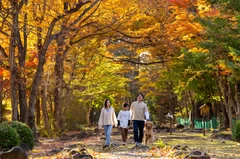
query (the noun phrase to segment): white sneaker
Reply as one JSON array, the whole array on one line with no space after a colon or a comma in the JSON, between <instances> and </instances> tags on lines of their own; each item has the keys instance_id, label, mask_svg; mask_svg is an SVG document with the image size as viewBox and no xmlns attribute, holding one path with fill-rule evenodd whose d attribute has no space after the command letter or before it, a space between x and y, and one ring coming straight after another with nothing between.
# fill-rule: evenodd
<instances>
[{"instance_id":1,"label":"white sneaker","mask_svg":"<svg viewBox=\"0 0 240 159\"><path fill-rule=\"evenodd\" d=\"M126 142L121 143L125 146L126 144Z\"/></svg>"},{"instance_id":2,"label":"white sneaker","mask_svg":"<svg viewBox=\"0 0 240 159\"><path fill-rule=\"evenodd\" d=\"M136 147L141 147L141 143L137 142L135 144Z\"/></svg>"}]
</instances>

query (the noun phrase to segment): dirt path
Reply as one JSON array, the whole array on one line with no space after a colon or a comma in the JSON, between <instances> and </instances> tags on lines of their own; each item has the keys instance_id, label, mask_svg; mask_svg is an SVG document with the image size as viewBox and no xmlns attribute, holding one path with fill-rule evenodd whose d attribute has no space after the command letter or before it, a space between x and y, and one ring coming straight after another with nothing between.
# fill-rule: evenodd
<instances>
[{"instance_id":1,"label":"dirt path","mask_svg":"<svg viewBox=\"0 0 240 159\"><path fill-rule=\"evenodd\" d=\"M152 155L149 151L148 147L139 148L135 148L133 139L132 134L133 133L129 134L130 139L128 139L127 145L123 146L122 144L122 140L121 139L120 134L112 135L111 140L113 143L111 144L116 145L112 147L114 148L106 149L103 150L102 147L104 144L104 139L100 139L99 137L92 138L91 141L94 143L92 144L88 144L88 146L92 148L90 149L98 155L95 155L96 158L105 158L103 159L110 158L125 158L129 159L144 158L150 158Z\"/></svg>"},{"instance_id":2,"label":"dirt path","mask_svg":"<svg viewBox=\"0 0 240 159\"><path fill-rule=\"evenodd\" d=\"M40 143L37 144L34 148L29 157L30 159L34 158L36 159L40 158L42 159L55 158L61 156L62 156L63 159L66 155L66 154L59 152L58 155L51 155L54 153L58 151L62 150L62 148L75 145L82 145L87 147L89 153L95 158L99 159L104 158L102 159L111 158L115 159L118 158L125 158L129 159L144 158L148 158L152 156L152 154L148 152L149 150L145 148L141 149L138 149L134 148L134 144L133 139L131 139L133 136L131 131L129 134L129 139L126 146L122 145L121 135L119 133L117 129L114 129L114 132L111 138L112 143L116 146L111 147L113 148L103 150L103 147L105 140L103 135L93 136L81 139L72 138L71 140L61 140L60 138L54 139L40 139Z\"/></svg>"},{"instance_id":3,"label":"dirt path","mask_svg":"<svg viewBox=\"0 0 240 159\"><path fill-rule=\"evenodd\" d=\"M158 158L167 158L166 150L161 149L166 152L160 152L157 157L154 157L154 147L157 147L156 144L150 146L149 150L147 146L140 149L132 148L134 147L133 136L132 132L130 131L128 142L126 146L122 146L121 137L115 128L111 140L116 146L112 148L104 150L101 148L104 144L104 140L101 135L96 136L92 136L85 138L81 139L73 138L68 140L52 139L41 139L40 142L34 149L28 158L37 158L41 159L56 158L64 158L65 154L60 151L57 155L51 155L51 153L55 152L61 149L70 145L84 145L92 156L97 159L106 158L116 159L120 158L133 159L139 158L140 159L147 158L145 159ZM212 159L235 159L240 158L240 147L238 143L229 140L215 139L211 139L206 136L204 137L199 133L181 133L177 132L170 135L167 133L157 133L155 136L156 140L161 138L162 142L163 141L170 147L177 145L187 145L191 149L199 150L205 152L210 155Z\"/></svg>"}]
</instances>

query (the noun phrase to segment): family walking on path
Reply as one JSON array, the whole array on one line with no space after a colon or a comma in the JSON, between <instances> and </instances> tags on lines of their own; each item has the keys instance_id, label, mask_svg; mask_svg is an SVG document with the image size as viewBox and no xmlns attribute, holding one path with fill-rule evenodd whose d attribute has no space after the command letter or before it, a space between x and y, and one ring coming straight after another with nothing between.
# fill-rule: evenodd
<instances>
[{"instance_id":1,"label":"family walking on path","mask_svg":"<svg viewBox=\"0 0 240 159\"><path fill-rule=\"evenodd\" d=\"M130 121L132 121L133 127L135 146L139 147L142 143L144 132L144 130L145 120L149 121L149 116L148 109L146 103L142 100L144 100L144 95L140 92L137 96L137 101L132 102L131 106L130 107L130 112L129 110L127 102L123 104L123 110L120 111L117 119L114 109L111 105L110 99L106 99L104 102L104 107L102 108L98 124L99 124L99 128L103 127L105 136L106 138L105 144L102 148L106 148L110 146L111 138L111 134L113 126L118 127L116 126L120 127L122 136L123 144L124 145L126 145L126 142L128 133L128 129L130 125Z\"/></svg>"}]
</instances>

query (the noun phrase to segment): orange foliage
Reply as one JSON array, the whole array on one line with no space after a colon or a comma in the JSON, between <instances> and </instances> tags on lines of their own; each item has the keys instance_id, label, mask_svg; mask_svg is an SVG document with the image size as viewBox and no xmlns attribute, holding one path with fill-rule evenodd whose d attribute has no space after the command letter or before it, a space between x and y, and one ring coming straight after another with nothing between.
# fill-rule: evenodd
<instances>
[{"instance_id":1,"label":"orange foliage","mask_svg":"<svg viewBox=\"0 0 240 159\"><path fill-rule=\"evenodd\" d=\"M0 77L4 76L3 75L3 73L4 69L2 68L0 68Z\"/></svg>"},{"instance_id":2,"label":"orange foliage","mask_svg":"<svg viewBox=\"0 0 240 159\"><path fill-rule=\"evenodd\" d=\"M28 67L36 67L38 64L38 53L36 51L32 51L28 53L28 58L27 58L25 66Z\"/></svg>"},{"instance_id":3,"label":"orange foliage","mask_svg":"<svg viewBox=\"0 0 240 159\"><path fill-rule=\"evenodd\" d=\"M220 15L220 11L214 8L213 9L212 7L208 13L204 13L206 14L204 15L208 17L209 15L209 17L218 16Z\"/></svg>"},{"instance_id":4,"label":"orange foliage","mask_svg":"<svg viewBox=\"0 0 240 159\"><path fill-rule=\"evenodd\" d=\"M187 8L191 6L191 4L192 6L195 1L196 3L196 0L168 0L169 3L177 6L183 8Z\"/></svg>"},{"instance_id":5,"label":"orange foliage","mask_svg":"<svg viewBox=\"0 0 240 159\"><path fill-rule=\"evenodd\" d=\"M3 68L0 68L0 77L3 77L3 80L11 78L10 77L9 71Z\"/></svg>"}]
</instances>

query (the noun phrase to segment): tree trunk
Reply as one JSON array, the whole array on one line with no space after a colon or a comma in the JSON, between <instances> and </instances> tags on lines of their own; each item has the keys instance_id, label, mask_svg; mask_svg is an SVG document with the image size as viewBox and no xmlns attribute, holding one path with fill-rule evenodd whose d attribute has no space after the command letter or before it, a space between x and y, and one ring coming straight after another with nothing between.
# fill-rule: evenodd
<instances>
[{"instance_id":1,"label":"tree trunk","mask_svg":"<svg viewBox=\"0 0 240 159\"><path fill-rule=\"evenodd\" d=\"M19 100L20 109L20 121L27 123L26 122L27 103L26 96L26 85L25 76L23 72L25 67L25 61L27 45L27 35L26 31L27 21L27 13L25 13L24 20L23 36L24 38L24 47L23 47L19 29L19 22L18 15L21 10L23 6L23 4L27 4L27 0L23 0L22 3L18 3L18 1L9 1L11 2L12 14L12 20L13 20L11 32L11 38L9 50L10 51L9 55L10 73L10 94L12 109L12 120L17 120L18 118L18 102ZM15 62L16 46L18 49L18 59L20 68L18 71L17 67L16 60ZM17 99L17 88L19 85L19 99L18 101Z\"/></svg>"},{"instance_id":2,"label":"tree trunk","mask_svg":"<svg viewBox=\"0 0 240 159\"><path fill-rule=\"evenodd\" d=\"M87 112L86 116L86 120L87 126L90 126L91 122L91 117L92 103L92 98L88 103L87 101L85 106L87 110L85 111Z\"/></svg>"},{"instance_id":3,"label":"tree trunk","mask_svg":"<svg viewBox=\"0 0 240 159\"><path fill-rule=\"evenodd\" d=\"M184 93L183 97L184 95L184 103L186 111L186 116L189 117L189 112L188 108L187 97L185 93Z\"/></svg>"},{"instance_id":4,"label":"tree trunk","mask_svg":"<svg viewBox=\"0 0 240 159\"><path fill-rule=\"evenodd\" d=\"M191 128L195 128L194 119L195 121L195 104L193 99L192 94L189 89L188 93L190 102L192 106L191 117L191 125L190 123L191 127Z\"/></svg>"},{"instance_id":5,"label":"tree trunk","mask_svg":"<svg viewBox=\"0 0 240 159\"><path fill-rule=\"evenodd\" d=\"M37 96L36 103L36 122L37 126L40 126L40 120L41 116L40 111L41 110L40 107L40 100Z\"/></svg>"},{"instance_id":6,"label":"tree trunk","mask_svg":"<svg viewBox=\"0 0 240 159\"><path fill-rule=\"evenodd\" d=\"M173 120L174 119L170 118L170 135L172 135L173 127Z\"/></svg>"},{"instance_id":7,"label":"tree trunk","mask_svg":"<svg viewBox=\"0 0 240 159\"><path fill-rule=\"evenodd\" d=\"M55 66L55 80L54 97L54 113L55 129L58 133L61 129L62 125L62 102L63 84L63 73L64 75L63 60L64 60L63 53L64 37L58 37L57 41L58 45L58 52L57 50L55 61L56 59Z\"/></svg>"},{"instance_id":8,"label":"tree trunk","mask_svg":"<svg viewBox=\"0 0 240 159\"><path fill-rule=\"evenodd\" d=\"M169 93L168 98L169 98L168 101L170 110L170 112L171 110L173 117L175 113L175 109L178 105L177 97L175 93L173 91L173 86L172 82L169 82L168 85L168 91Z\"/></svg>"},{"instance_id":9,"label":"tree trunk","mask_svg":"<svg viewBox=\"0 0 240 159\"><path fill-rule=\"evenodd\" d=\"M238 92L239 94L238 90L239 90L237 81L234 86L235 92L234 90L235 94L236 106L237 106L236 111L236 120L239 120L240 118L240 107L239 96Z\"/></svg>"},{"instance_id":10,"label":"tree trunk","mask_svg":"<svg viewBox=\"0 0 240 159\"><path fill-rule=\"evenodd\" d=\"M19 98L20 114L20 121L24 123L27 123L27 106L26 91L26 83L25 78L23 83L19 83L18 85L19 89Z\"/></svg>"},{"instance_id":11,"label":"tree trunk","mask_svg":"<svg viewBox=\"0 0 240 159\"><path fill-rule=\"evenodd\" d=\"M45 63L45 57L48 47L53 39L52 35L52 31L55 24L55 21L52 21L52 22L48 29L47 35L46 35L44 44L42 44L42 38L43 40L42 33L42 29L41 27L37 27L37 34L38 40L37 38L38 57L38 66L36 71L35 76L32 83L32 86L29 99L28 122L29 127L34 131L34 134L36 130L35 127L35 119L34 112L35 102L37 94L38 88L42 79L43 69L43 67ZM46 9L46 0L44 0L43 13L45 13ZM39 18L34 15L35 18L40 20L39 24L40 22L40 25L44 17Z\"/></svg>"},{"instance_id":12,"label":"tree trunk","mask_svg":"<svg viewBox=\"0 0 240 159\"><path fill-rule=\"evenodd\" d=\"M181 117L184 118L183 111L182 112L183 109L181 105L182 104L179 105Z\"/></svg>"},{"instance_id":13,"label":"tree trunk","mask_svg":"<svg viewBox=\"0 0 240 159\"><path fill-rule=\"evenodd\" d=\"M224 126L225 128L229 128L230 127L231 129L232 123L231 125L232 119L232 106L230 102L229 95L229 90L230 92L228 82L224 77L219 76L219 81L218 79L220 90L221 88L221 93L223 97L222 102L224 103L222 103L224 118Z\"/></svg>"},{"instance_id":14,"label":"tree trunk","mask_svg":"<svg viewBox=\"0 0 240 159\"><path fill-rule=\"evenodd\" d=\"M21 69L19 75L19 77L20 81L18 85L19 89L19 97L20 115L20 121L24 123L27 123L27 105L26 88L26 79L24 71L25 69L26 54L27 50L27 13L25 13L24 18L24 29L23 33L24 41L24 47L22 48L21 44L18 48L19 55L18 53L18 55L19 65Z\"/></svg>"},{"instance_id":15,"label":"tree trunk","mask_svg":"<svg viewBox=\"0 0 240 159\"><path fill-rule=\"evenodd\" d=\"M35 118L34 111L36 99L39 86L42 79L43 70L43 66L45 62L45 56L46 50L42 52L40 52L39 61L36 73L34 79L32 83L32 88L30 93L29 104L28 120L28 124L30 128L34 131L36 131L35 124Z\"/></svg>"},{"instance_id":16,"label":"tree trunk","mask_svg":"<svg viewBox=\"0 0 240 159\"><path fill-rule=\"evenodd\" d=\"M228 106L227 113L228 111L229 125L231 131L233 127L233 121L232 123L233 120L232 109L231 105L229 108Z\"/></svg>"},{"instance_id":17,"label":"tree trunk","mask_svg":"<svg viewBox=\"0 0 240 159\"><path fill-rule=\"evenodd\" d=\"M35 124L34 122L35 118L34 111L36 99L39 86L41 82L44 68L43 67L46 61L45 60L45 55L47 51L47 49L52 40L52 38L51 37L47 37L45 42L44 44L39 51L38 56L39 54L38 62L38 66L36 71L35 76L32 83L32 87L30 92L29 103L28 120L28 124L31 129L35 130Z\"/></svg>"},{"instance_id":18,"label":"tree trunk","mask_svg":"<svg viewBox=\"0 0 240 159\"><path fill-rule=\"evenodd\" d=\"M61 56L57 53L56 59L55 70L55 80L56 82L54 90L54 115L55 129L58 133L60 131L61 125L61 120L62 122L61 115L61 107L62 101L61 97L62 91L62 80L63 76L62 72L63 66L63 61L61 61Z\"/></svg>"},{"instance_id":19,"label":"tree trunk","mask_svg":"<svg viewBox=\"0 0 240 159\"><path fill-rule=\"evenodd\" d=\"M230 124L229 126L229 119L227 111L226 112L227 107L224 106L223 109L223 127L225 128L229 128Z\"/></svg>"},{"instance_id":20,"label":"tree trunk","mask_svg":"<svg viewBox=\"0 0 240 159\"><path fill-rule=\"evenodd\" d=\"M54 114L54 111L52 98L53 97L49 96L48 101L51 114Z\"/></svg>"},{"instance_id":21,"label":"tree trunk","mask_svg":"<svg viewBox=\"0 0 240 159\"><path fill-rule=\"evenodd\" d=\"M15 61L15 51L17 44L17 40L16 42L18 35L17 37L18 31L17 32L18 26L18 6L17 1L11 1L12 15L12 23L11 34L9 50L9 56L10 74L10 95L12 110L12 120L18 120L18 107L17 102L18 104L17 95L17 69Z\"/></svg>"},{"instance_id":22,"label":"tree trunk","mask_svg":"<svg viewBox=\"0 0 240 159\"><path fill-rule=\"evenodd\" d=\"M223 83L219 74L219 71L217 71L217 73L215 75L215 79L217 87L218 93L219 93L220 101L220 105L222 109L223 115L223 121L222 125L220 122L220 126L224 126L222 127L227 128L229 127L229 120L228 115L226 111L226 105L225 105L226 103L225 98L226 100L226 95L224 94L225 92L224 87L225 87ZM221 118L220 120L221 123ZM221 115L219 116L221 117Z\"/></svg>"},{"instance_id":23,"label":"tree trunk","mask_svg":"<svg viewBox=\"0 0 240 159\"><path fill-rule=\"evenodd\" d=\"M3 116L3 111L2 113L3 109L2 111L3 106L3 102L2 104L3 100L3 78L4 77L0 76L0 124L2 122Z\"/></svg>"},{"instance_id":24,"label":"tree trunk","mask_svg":"<svg viewBox=\"0 0 240 159\"><path fill-rule=\"evenodd\" d=\"M215 102L213 103L212 104L213 117L217 117L218 116L219 104L218 106Z\"/></svg>"},{"instance_id":25,"label":"tree trunk","mask_svg":"<svg viewBox=\"0 0 240 159\"><path fill-rule=\"evenodd\" d=\"M228 91L227 98L228 96L228 103L229 103L228 107L227 111L228 109L229 121L230 128L232 131L233 127L233 113L236 113L234 114L238 113L238 107L234 97L236 96L233 94L238 93L234 91L232 85L230 81L227 81Z\"/></svg>"},{"instance_id":26,"label":"tree trunk","mask_svg":"<svg viewBox=\"0 0 240 159\"><path fill-rule=\"evenodd\" d=\"M47 77L47 78L44 83L42 91L42 101L41 99L42 103L42 110L44 122L44 129L47 130L47 131L50 136L50 127L49 118L47 110L47 86L49 79L49 71Z\"/></svg>"},{"instance_id":27,"label":"tree trunk","mask_svg":"<svg viewBox=\"0 0 240 159\"><path fill-rule=\"evenodd\" d=\"M61 30L56 40L58 45L57 46L58 49L56 53L55 64L55 79L54 98L54 114L55 130L58 132L60 132L62 127L62 119L63 121L62 114L62 107L63 95L62 97L63 91L63 85L64 65L64 53L63 55L64 49L64 41L66 37L65 33L64 35L65 25L66 21L64 20L61 26ZM68 9L68 2L65 2L64 5L64 11L67 11Z\"/></svg>"}]
</instances>

